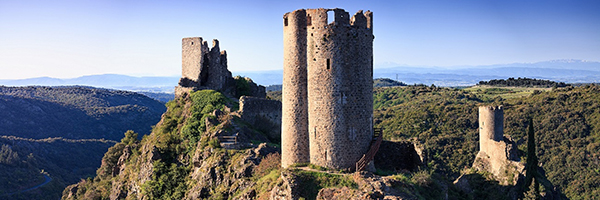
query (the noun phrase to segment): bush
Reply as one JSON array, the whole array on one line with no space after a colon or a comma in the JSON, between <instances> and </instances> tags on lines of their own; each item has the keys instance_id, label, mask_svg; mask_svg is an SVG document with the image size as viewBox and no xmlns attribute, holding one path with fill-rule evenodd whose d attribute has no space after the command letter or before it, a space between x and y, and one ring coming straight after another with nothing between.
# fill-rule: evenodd
<instances>
[{"instance_id":1,"label":"bush","mask_svg":"<svg viewBox=\"0 0 600 200\"><path fill-rule=\"evenodd\" d=\"M271 153L261 160L261 161L258 166L256 166L253 170L253 175L256 177L262 177L270 173L271 171L280 169L281 167L281 155L278 153Z\"/></svg>"}]
</instances>

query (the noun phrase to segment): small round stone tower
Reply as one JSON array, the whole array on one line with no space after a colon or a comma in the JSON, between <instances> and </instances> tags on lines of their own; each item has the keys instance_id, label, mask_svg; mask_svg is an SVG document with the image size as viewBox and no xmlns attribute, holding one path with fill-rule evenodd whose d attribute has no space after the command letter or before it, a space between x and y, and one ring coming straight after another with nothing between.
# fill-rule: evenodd
<instances>
[{"instance_id":1,"label":"small round stone tower","mask_svg":"<svg viewBox=\"0 0 600 200\"><path fill-rule=\"evenodd\" d=\"M485 151L486 143L488 141L494 141L498 142L503 141L503 123L504 119L503 114L503 110L502 106L480 106L479 109L479 123L480 151Z\"/></svg>"},{"instance_id":2,"label":"small round stone tower","mask_svg":"<svg viewBox=\"0 0 600 200\"><path fill-rule=\"evenodd\" d=\"M282 132L282 166L286 167L292 164L305 162L306 157L313 164L334 169L354 169L358 160L368 151L373 137L372 115L373 111L372 87L373 81L373 37L372 13L359 11L352 17L342 9L319 9L298 10L284 14L284 72L282 102L283 111ZM309 149L308 158L306 153L305 149ZM302 143L308 141L308 145Z\"/></svg>"},{"instance_id":3,"label":"small round stone tower","mask_svg":"<svg viewBox=\"0 0 600 200\"><path fill-rule=\"evenodd\" d=\"M307 30L306 21L306 10L296 10L296 11L284 14L284 70L282 96L282 139L281 143L282 147L282 166L285 167L297 163L309 163L308 114L307 84L306 35Z\"/></svg>"}]
</instances>

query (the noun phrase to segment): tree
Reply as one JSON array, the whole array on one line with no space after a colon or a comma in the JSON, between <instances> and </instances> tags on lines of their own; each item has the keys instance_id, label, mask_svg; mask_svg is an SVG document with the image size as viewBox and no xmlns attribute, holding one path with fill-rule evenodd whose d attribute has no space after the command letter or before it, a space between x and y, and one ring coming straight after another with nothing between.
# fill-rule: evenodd
<instances>
[{"instance_id":1,"label":"tree","mask_svg":"<svg viewBox=\"0 0 600 200\"><path fill-rule=\"evenodd\" d=\"M537 179L538 175L538 159L536 153L535 141L535 137L532 118L530 118L529 121L528 135L527 146L527 152L526 175L524 189L526 193L530 188L533 181L534 185L533 187L534 191L534 195L539 196L539 184ZM531 194L531 191L527 192Z\"/></svg>"},{"instance_id":2,"label":"tree","mask_svg":"<svg viewBox=\"0 0 600 200\"><path fill-rule=\"evenodd\" d=\"M126 145L130 145L138 141L138 134L131 130L129 130L124 133L125 137L121 140L122 143Z\"/></svg>"}]
</instances>

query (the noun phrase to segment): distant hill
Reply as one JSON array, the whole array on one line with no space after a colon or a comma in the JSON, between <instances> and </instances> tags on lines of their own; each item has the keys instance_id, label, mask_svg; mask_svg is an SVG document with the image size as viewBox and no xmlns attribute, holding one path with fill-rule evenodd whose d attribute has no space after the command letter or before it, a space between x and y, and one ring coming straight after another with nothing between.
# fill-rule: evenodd
<instances>
[{"instance_id":1,"label":"distant hill","mask_svg":"<svg viewBox=\"0 0 600 200\"><path fill-rule=\"evenodd\" d=\"M373 87L384 87L401 86L407 86L407 84L387 78L376 78L378 79L374 79L373 83Z\"/></svg>"},{"instance_id":2,"label":"distant hill","mask_svg":"<svg viewBox=\"0 0 600 200\"><path fill-rule=\"evenodd\" d=\"M179 80L179 77L137 77L115 74L103 74L101 75L92 75L66 79L62 79L47 77L30 78L26 79L10 80L0 80L0 85L11 86L63 86L82 85L96 87L136 91L159 92L172 93Z\"/></svg>"},{"instance_id":3,"label":"distant hill","mask_svg":"<svg viewBox=\"0 0 600 200\"><path fill-rule=\"evenodd\" d=\"M512 77L526 77L551 80L556 82L577 83L587 83L600 82L600 62L585 61L569 59L570 60L557 60L533 63L515 63L490 65L468 66L439 67L431 66L413 66L394 64L376 65L374 68L374 78L387 78L400 81L410 85L417 84L444 86L472 86L483 80L502 79L506 79ZM283 74L283 70L273 70L269 71L243 72L234 72L234 74L239 74L252 77L255 82L265 85L274 85L281 84Z\"/></svg>"},{"instance_id":4,"label":"distant hill","mask_svg":"<svg viewBox=\"0 0 600 200\"><path fill-rule=\"evenodd\" d=\"M151 126L160 120L160 116L166 109L163 103L137 93L131 92L74 86L64 87L44 87L40 86L18 87L0 87L0 135L5 135L38 139L50 137L62 137L72 139L98 139L121 140L124 132L130 129L142 134L150 134Z\"/></svg>"},{"instance_id":5,"label":"distant hill","mask_svg":"<svg viewBox=\"0 0 600 200\"><path fill-rule=\"evenodd\" d=\"M410 85L418 84L442 86L472 86L483 80L502 79L513 77L527 77L569 83L600 83L600 62L566 59L568 60L557 60L532 63L516 63L489 65L444 67L426 66L412 66L389 63L374 66L374 78L387 78L400 81ZM178 83L180 77L137 77L114 74L101 74L68 79L61 79L46 77L12 80L0 80L0 85L11 86L19 86L42 85L49 86L80 85L134 91L161 93L174 93L174 88ZM283 70L270 70L266 71L235 71L231 74L247 77L251 77L254 82L261 85L281 85L283 78Z\"/></svg>"},{"instance_id":6,"label":"distant hill","mask_svg":"<svg viewBox=\"0 0 600 200\"><path fill-rule=\"evenodd\" d=\"M52 87L40 86L18 87L8 87L0 86L0 199L59 199L65 186L95 175L96 169L100 166L102 157L109 147L122 139L126 130L133 130L141 135L149 134L153 125L159 121L162 113L166 111L165 104L138 93L81 86L60 86ZM24 191L44 182L43 171L51 180L46 185L31 191Z\"/></svg>"}]
</instances>

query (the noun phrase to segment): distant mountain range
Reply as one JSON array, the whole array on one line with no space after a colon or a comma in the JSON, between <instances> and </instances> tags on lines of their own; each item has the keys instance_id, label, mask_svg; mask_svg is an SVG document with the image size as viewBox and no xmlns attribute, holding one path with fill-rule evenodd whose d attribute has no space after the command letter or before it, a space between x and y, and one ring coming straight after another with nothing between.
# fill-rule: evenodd
<instances>
[{"instance_id":1,"label":"distant mountain range","mask_svg":"<svg viewBox=\"0 0 600 200\"><path fill-rule=\"evenodd\" d=\"M411 66L389 63L375 66L374 73L374 78L388 78L410 84L434 84L440 86L466 86L473 85L483 80L502 79L513 77L525 77L572 83L600 83L600 62L566 59L568 60L557 60L533 63L519 63L473 66L434 67L428 66ZM65 85L83 85L132 91L153 92L173 93L173 89L178 83L179 77L137 77L114 74L104 74L102 75L92 75L69 79L61 79L46 77L12 80L0 80L0 85L15 86L40 85L50 86ZM233 72L233 74L249 77L259 84L267 86L282 84L283 70L271 70L269 71L257 71Z\"/></svg>"}]
</instances>

